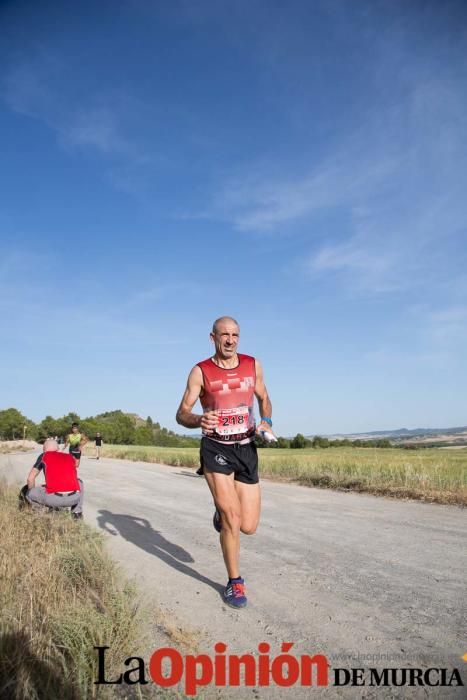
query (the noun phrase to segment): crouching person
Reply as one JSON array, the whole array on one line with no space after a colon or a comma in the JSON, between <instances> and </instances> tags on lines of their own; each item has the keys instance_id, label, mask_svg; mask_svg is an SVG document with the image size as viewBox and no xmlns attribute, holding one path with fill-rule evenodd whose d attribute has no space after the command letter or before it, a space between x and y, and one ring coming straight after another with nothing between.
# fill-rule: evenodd
<instances>
[{"instance_id":1,"label":"crouching person","mask_svg":"<svg viewBox=\"0 0 467 700\"><path fill-rule=\"evenodd\" d=\"M27 478L27 490L24 494L27 501L32 505L37 504L56 509L71 507L73 518L82 519L83 491L83 481L77 477L77 470L73 456L59 451L58 442L52 439L47 439L43 446L43 454L38 457ZM35 480L42 470L44 474L45 484L41 486L35 486Z\"/></svg>"}]
</instances>

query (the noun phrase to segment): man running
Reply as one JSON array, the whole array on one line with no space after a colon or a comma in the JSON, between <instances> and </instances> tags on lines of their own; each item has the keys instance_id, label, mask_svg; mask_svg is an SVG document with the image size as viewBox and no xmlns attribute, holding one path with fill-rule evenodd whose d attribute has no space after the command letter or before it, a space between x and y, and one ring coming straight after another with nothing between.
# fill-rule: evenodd
<instances>
[{"instance_id":1,"label":"man running","mask_svg":"<svg viewBox=\"0 0 467 700\"><path fill-rule=\"evenodd\" d=\"M72 423L72 430L70 434L68 434L66 439L64 449L69 445L69 453L74 457L76 464L77 469L80 464L82 449L87 442L87 438L85 434L80 432L79 427L77 423Z\"/></svg>"},{"instance_id":2,"label":"man running","mask_svg":"<svg viewBox=\"0 0 467 700\"><path fill-rule=\"evenodd\" d=\"M239 571L240 532L253 535L259 523L261 501L255 433L271 432L272 422L272 407L264 381L261 364L253 357L237 353L240 331L238 323L231 317L225 316L215 320L210 337L216 350L213 356L197 364L190 372L186 389L176 416L177 422L187 428L201 428L203 434L200 453L201 468L198 473L204 473L216 507L213 522L214 526L220 533L220 542L229 579L223 595L225 602L236 608L244 607L247 603L244 581ZM254 395L258 401L261 422L256 429L254 414ZM199 398L204 411L202 415L194 414L192 410Z\"/></svg>"}]
</instances>

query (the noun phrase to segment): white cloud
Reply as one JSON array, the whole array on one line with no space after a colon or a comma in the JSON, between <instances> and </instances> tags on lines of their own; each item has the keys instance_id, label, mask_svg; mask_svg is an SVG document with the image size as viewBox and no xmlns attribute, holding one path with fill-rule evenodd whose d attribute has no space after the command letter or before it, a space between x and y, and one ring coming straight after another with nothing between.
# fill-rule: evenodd
<instances>
[{"instance_id":1,"label":"white cloud","mask_svg":"<svg viewBox=\"0 0 467 700\"><path fill-rule=\"evenodd\" d=\"M343 273L351 281L353 288L362 291L370 291L374 293L395 291L407 287L407 280L405 276L405 270L403 275L398 274L397 263L397 257L394 251L369 248L365 241L355 238L341 245L323 247L308 261L307 266L310 271L317 274L334 273Z\"/></svg>"},{"instance_id":2,"label":"white cloud","mask_svg":"<svg viewBox=\"0 0 467 700\"><path fill-rule=\"evenodd\" d=\"M58 127L60 142L66 146L77 147L88 147L93 148L105 154L127 152L127 145L119 132L116 115L107 108L91 108L85 111L80 110L77 114L70 116L70 121L65 125Z\"/></svg>"},{"instance_id":3,"label":"white cloud","mask_svg":"<svg viewBox=\"0 0 467 700\"><path fill-rule=\"evenodd\" d=\"M43 113L48 111L47 106L52 98L50 90L47 86L60 72L60 67L52 58L50 54L41 53L34 62L23 61L6 70L3 81L2 97L13 111L28 116L40 118ZM59 111L59 106L56 102L55 107Z\"/></svg>"},{"instance_id":4,"label":"white cloud","mask_svg":"<svg viewBox=\"0 0 467 700\"><path fill-rule=\"evenodd\" d=\"M249 169L257 172L227 183L222 191L216 197L211 210L206 214L210 218L218 218L228 221L239 230L257 232L277 230L279 226L309 216L318 211L342 205L355 206L363 205L368 192L372 191L392 173L396 164L389 153L377 161L362 160L356 167L349 167L351 157L349 153L345 158L332 159L314 167L310 173L300 179L271 179L265 167Z\"/></svg>"},{"instance_id":5,"label":"white cloud","mask_svg":"<svg viewBox=\"0 0 467 700\"><path fill-rule=\"evenodd\" d=\"M463 82L413 75L411 88L400 93L398 105L384 112L375 107L358 129L350 132L338 143L333 144L334 155L315 163L300 177L273 175L280 171L280 164L250 164L245 175L239 174L234 181L228 181L216 195L206 217L226 221L244 233L293 234L295 230L308 232L311 251L307 262L298 264L316 278L331 275L352 291L389 292L427 285L428 277L437 276L432 285L443 284L450 274L459 274L454 270L442 270L443 262L452 259L455 267L466 253L467 225L467 206L465 196L467 185L467 95ZM464 251L453 258L453 250L464 240ZM340 222L346 222L344 230L339 229Z\"/></svg>"},{"instance_id":6,"label":"white cloud","mask_svg":"<svg viewBox=\"0 0 467 700\"><path fill-rule=\"evenodd\" d=\"M65 74L65 65L54 54L41 52L37 54L33 60L26 60L7 71L3 83L2 96L8 106L14 111L25 116L41 121L56 133L58 142L65 149L85 148L94 150L106 155L116 154L134 158L138 157L134 147L123 135L120 117L121 107L126 98L121 95L90 94L78 103L76 99L63 99L62 88L69 78Z\"/></svg>"}]
</instances>

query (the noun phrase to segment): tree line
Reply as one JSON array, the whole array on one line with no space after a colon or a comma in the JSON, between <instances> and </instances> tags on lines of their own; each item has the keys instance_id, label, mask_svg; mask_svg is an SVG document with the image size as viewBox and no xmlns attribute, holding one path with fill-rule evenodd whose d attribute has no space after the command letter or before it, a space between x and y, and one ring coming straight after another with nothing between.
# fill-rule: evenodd
<instances>
[{"instance_id":1,"label":"tree line","mask_svg":"<svg viewBox=\"0 0 467 700\"><path fill-rule=\"evenodd\" d=\"M154 446L195 447L199 445L199 439L182 436L163 427L149 416L144 420L135 415L116 410L81 419L78 414L71 412L59 418L55 418L49 415L38 423L34 423L14 407L0 411L0 440L12 440L25 438L42 442L49 436L64 438L71 430L72 423L78 423L82 431L90 438L94 438L96 433L100 432L104 442L115 444ZM393 446L388 438L372 440L329 439L318 435L310 439L299 433L292 438L279 437L277 443L270 443L258 438L258 446L272 449L277 448L303 449L308 447L315 448L350 447L368 447L387 448Z\"/></svg>"},{"instance_id":2,"label":"tree line","mask_svg":"<svg viewBox=\"0 0 467 700\"><path fill-rule=\"evenodd\" d=\"M40 423L35 423L15 408L11 408L4 410L0 410L0 440L28 439L43 442L48 436L63 438L71 432L71 425L75 422L79 424L80 428L89 438L93 438L99 431L105 443L131 445L188 447L199 445L199 440L181 436L154 422L149 415L145 421L136 416L116 410L85 418L81 418L78 414L71 412L64 416L57 418L47 415Z\"/></svg>"},{"instance_id":3,"label":"tree line","mask_svg":"<svg viewBox=\"0 0 467 700\"><path fill-rule=\"evenodd\" d=\"M269 448L289 448L294 449L315 448L350 447L366 447L389 448L393 446L390 440L386 438L381 439L367 440L357 439L353 440L345 439L330 439L317 435L312 438L307 438L302 434L298 433L295 437L289 438L279 437L276 443L267 442L261 439L258 440L259 446Z\"/></svg>"}]
</instances>

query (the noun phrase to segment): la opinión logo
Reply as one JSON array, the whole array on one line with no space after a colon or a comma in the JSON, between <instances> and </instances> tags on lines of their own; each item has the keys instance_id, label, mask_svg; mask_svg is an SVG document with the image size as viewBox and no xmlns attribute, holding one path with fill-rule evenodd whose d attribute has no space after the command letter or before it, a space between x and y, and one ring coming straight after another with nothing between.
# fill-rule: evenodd
<instances>
[{"instance_id":1,"label":"la opini\u00f3n logo","mask_svg":"<svg viewBox=\"0 0 467 700\"><path fill-rule=\"evenodd\" d=\"M302 686L327 686L329 682L329 663L327 657L321 654L295 656L289 653L293 646L293 642L282 642L280 654L271 659L269 643L262 642L257 645L258 654L227 654L227 645L221 641L214 645L214 655L203 654L183 656L178 650L168 647L157 649L150 657L148 665L150 680L162 688L174 687L184 680L184 691L186 695L196 695L199 687L206 686L213 683L217 687L247 687L276 685L281 687ZM98 657L98 676L95 685L148 684L145 662L143 658L135 656L128 658L122 663L128 668L117 677L112 679L108 679L105 666L107 646L96 646Z\"/></svg>"},{"instance_id":2,"label":"la opini\u00f3n logo","mask_svg":"<svg viewBox=\"0 0 467 700\"><path fill-rule=\"evenodd\" d=\"M191 696L196 695L199 688L212 684L218 687L267 687L273 685L281 687L302 686L334 686L407 687L464 686L459 669L455 668L342 668L332 667L324 654L294 656L291 652L294 642L282 642L281 653L276 656L270 656L271 646L265 642L258 643L257 653L227 654L227 644L219 642L214 645L214 654L183 655L177 650L170 647L159 648L151 655L147 667L143 658L136 656L129 657L122 662L126 669L115 678L109 678L106 668L106 651L109 646L96 646L98 666L96 685L149 684L148 676L153 683L164 689L183 684L185 694Z\"/></svg>"}]
</instances>

